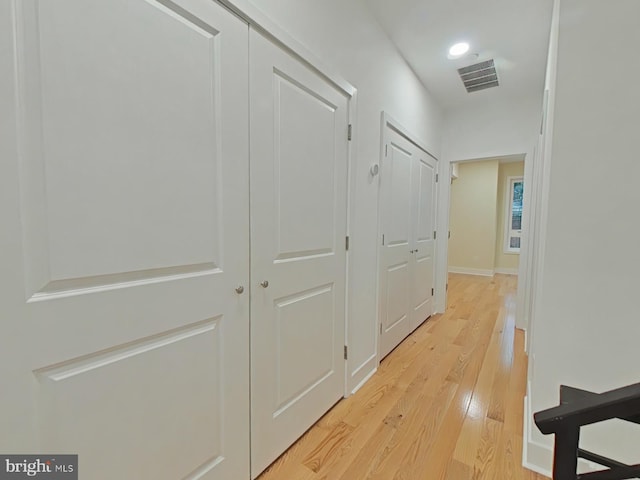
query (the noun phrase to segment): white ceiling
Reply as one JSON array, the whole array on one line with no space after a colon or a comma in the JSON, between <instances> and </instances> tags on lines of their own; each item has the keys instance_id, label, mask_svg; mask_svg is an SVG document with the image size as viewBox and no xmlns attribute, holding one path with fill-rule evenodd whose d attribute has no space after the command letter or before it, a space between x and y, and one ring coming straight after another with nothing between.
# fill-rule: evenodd
<instances>
[{"instance_id":1,"label":"white ceiling","mask_svg":"<svg viewBox=\"0 0 640 480\"><path fill-rule=\"evenodd\" d=\"M490 102L500 99L521 97L527 95L541 94L543 89L553 0L365 0L384 29L411 67L445 110ZM457 72L457 68L491 59L495 60L500 86L472 93L467 93ZM470 53L477 53L479 58L447 59L449 46L461 41L467 41L471 46Z\"/></svg>"}]
</instances>

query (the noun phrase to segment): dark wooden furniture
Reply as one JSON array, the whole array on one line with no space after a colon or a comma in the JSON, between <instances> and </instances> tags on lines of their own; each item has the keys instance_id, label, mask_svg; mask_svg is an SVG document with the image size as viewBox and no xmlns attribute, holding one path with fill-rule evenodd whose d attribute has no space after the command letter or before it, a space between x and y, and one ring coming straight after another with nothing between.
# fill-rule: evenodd
<instances>
[{"instance_id":1,"label":"dark wooden furniture","mask_svg":"<svg viewBox=\"0 0 640 480\"><path fill-rule=\"evenodd\" d=\"M566 386L560 386L560 406L534 413L534 421L542 434L555 434L555 442L553 476L553 480L619 480L640 478L640 464L630 466L579 448L580 427L614 418L617 418L635 423L640 423L640 383L598 394ZM578 457L609 468L600 471L582 474L576 474Z\"/></svg>"}]
</instances>

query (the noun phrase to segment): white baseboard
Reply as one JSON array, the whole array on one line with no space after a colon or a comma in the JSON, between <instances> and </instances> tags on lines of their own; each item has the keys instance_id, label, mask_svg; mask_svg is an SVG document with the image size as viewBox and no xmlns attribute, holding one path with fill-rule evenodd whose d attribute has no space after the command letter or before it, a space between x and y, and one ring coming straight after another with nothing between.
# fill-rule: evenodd
<instances>
[{"instance_id":1,"label":"white baseboard","mask_svg":"<svg viewBox=\"0 0 640 480\"><path fill-rule=\"evenodd\" d=\"M488 276L494 276L495 271L491 269L477 269L473 268L461 267L449 266L447 270L451 273L465 274L469 275Z\"/></svg>"},{"instance_id":2,"label":"white baseboard","mask_svg":"<svg viewBox=\"0 0 640 480\"><path fill-rule=\"evenodd\" d=\"M499 274L514 275L518 276L518 269L516 268L495 268L495 273Z\"/></svg>"},{"instance_id":3,"label":"white baseboard","mask_svg":"<svg viewBox=\"0 0 640 480\"><path fill-rule=\"evenodd\" d=\"M549 478L552 477L551 467L553 463L553 450L547 446L532 440L530 428L534 428L532 423L533 413L530 411L529 394L524 399L523 432L523 443L522 462L524 467Z\"/></svg>"},{"instance_id":4,"label":"white baseboard","mask_svg":"<svg viewBox=\"0 0 640 480\"><path fill-rule=\"evenodd\" d=\"M370 380L373 375L377 372L377 368L374 368L371 372L366 375L365 378L360 381L353 389L350 394L354 394L366 383Z\"/></svg>"}]
</instances>

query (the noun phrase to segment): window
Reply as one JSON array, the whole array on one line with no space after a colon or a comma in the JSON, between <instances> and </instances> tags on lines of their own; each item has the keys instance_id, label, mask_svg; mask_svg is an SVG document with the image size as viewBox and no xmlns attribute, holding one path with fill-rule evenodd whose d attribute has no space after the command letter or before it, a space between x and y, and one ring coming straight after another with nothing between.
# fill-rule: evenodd
<instances>
[{"instance_id":1,"label":"window","mask_svg":"<svg viewBox=\"0 0 640 480\"><path fill-rule=\"evenodd\" d=\"M522 234L523 187L523 177L507 177L506 191L507 195L505 205L505 234L504 249L505 253L519 253Z\"/></svg>"}]
</instances>

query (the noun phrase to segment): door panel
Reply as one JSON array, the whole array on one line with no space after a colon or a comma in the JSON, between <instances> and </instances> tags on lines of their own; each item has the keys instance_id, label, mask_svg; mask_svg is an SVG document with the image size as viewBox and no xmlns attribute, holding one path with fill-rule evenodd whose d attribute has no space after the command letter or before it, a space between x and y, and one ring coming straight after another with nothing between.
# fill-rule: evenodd
<instances>
[{"instance_id":1,"label":"door panel","mask_svg":"<svg viewBox=\"0 0 640 480\"><path fill-rule=\"evenodd\" d=\"M95 479L126 478L197 478L214 480L249 476L249 296L235 293L237 285L248 285L248 26L223 8L206 0L155 1L151 0L62 0L54 2L27 0L15 3L20 164L20 196L9 200L23 218L14 240L21 243L24 261L24 297L17 300L11 328L16 342L28 350L10 375L32 380L33 424L25 417L23 428L30 430L32 452L62 451L79 454L83 474ZM28 400L16 395L6 399L8 403Z\"/></svg>"},{"instance_id":2,"label":"door panel","mask_svg":"<svg viewBox=\"0 0 640 480\"><path fill-rule=\"evenodd\" d=\"M385 356L413 330L413 317L411 308L412 278L413 273L411 249L411 239L413 227L411 223L412 211L412 202L411 198L413 167L413 156L412 145L395 131L391 131L382 168L381 203L384 240L381 256L381 277L380 281L381 323L380 352L381 358Z\"/></svg>"},{"instance_id":3,"label":"door panel","mask_svg":"<svg viewBox=\"0 0 640 480\"><path fill-rule=\"evenodd\" d=\"M255 477L301 435L344 394L345 270L347 147L348 102L345 95L322 77L255 31L251 31L251 156L252 306L252 473Z\"/></svg>"},{"instance_id":4,"label":"door panel","mask_svg":"<svg viewBox=\"0 0 640 480\"><path fill-rule=\"evenodd\" d=\"M423 152L422 155L417 157L413 167L416 171L413 198L415 204L416 220L415 224L416 230L414 249L414 258L415 262L412 305L413 309L413 323L415 328L425 321L433 312L434 263L435 197L435 160L429 157L425 157Z\"/></svg>"},{"instance_id":5,"label":"door panel","mask_svg":"<svg viewBox=\"0 0 640 480\"><path fill-rule=\"evenodd\" d=\"M385 356L433 313L434 243L435 215L435 181L436 161L395 129L388 124L385 127L385 154L381 175L380 207L383 242L380 253L380 359Z\"/></svg>"}]
</instances>

